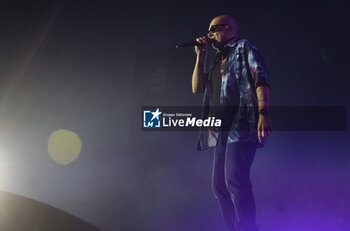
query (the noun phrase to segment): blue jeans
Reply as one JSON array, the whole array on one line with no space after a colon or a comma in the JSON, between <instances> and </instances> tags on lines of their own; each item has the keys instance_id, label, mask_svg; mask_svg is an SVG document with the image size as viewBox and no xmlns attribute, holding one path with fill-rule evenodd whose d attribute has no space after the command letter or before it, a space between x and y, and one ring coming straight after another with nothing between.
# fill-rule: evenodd
<instances>
[{"instance_id":1,"label":"blue jeans","mask_svg":"<svg viewBox=\"0 0 350 231\"><path fill-rule=\"evenodd\" d=\"M227 144L227 132L222 132L219 137L218 143L214 153L213 169L212 176L212 188L215 197L218 201L226 226L229 231L257 231L255 220L255 204L250 177L250 168L256 152L256 143L238 142Z\"/></svg>"}]
</instances>

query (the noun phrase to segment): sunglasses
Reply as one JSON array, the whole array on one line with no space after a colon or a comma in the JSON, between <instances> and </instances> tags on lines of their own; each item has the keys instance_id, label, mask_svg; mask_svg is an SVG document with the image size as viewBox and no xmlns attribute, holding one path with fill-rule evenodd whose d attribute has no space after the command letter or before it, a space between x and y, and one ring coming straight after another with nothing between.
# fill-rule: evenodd
<instances>
[{"instance_id":1,"label":"sunglasses","mask_svg":"<svg viewBox=\"0 0 350 231\"><path fill-rule=\"evenodd\" d=\"M212 33L216 32L220 30L219 28L225 26L230 26L227 24L218 24L211 26L209 30L208 29L208 34L209 32Z\"/></svg>"}]
</instances>

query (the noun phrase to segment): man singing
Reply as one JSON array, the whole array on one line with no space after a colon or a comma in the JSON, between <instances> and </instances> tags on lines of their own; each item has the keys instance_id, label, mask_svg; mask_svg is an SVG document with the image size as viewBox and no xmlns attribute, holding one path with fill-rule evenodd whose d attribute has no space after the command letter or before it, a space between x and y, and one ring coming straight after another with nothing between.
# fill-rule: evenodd
<instances>
[{"instance_id":1,"label":"man singing","mask_svg":"<svg viewBox=\"0 0 350 231\"><path fill-rule=\"evenodd\" d=\"M208 38L202 37L195 39L202 45L194 47L197 57L192 79L192 89L194 94L204 93L202 117L214 116L223 119L222 127L217 130L201 130L198 145L199 151L215 146L212 177L212 186L214 195L218 202L228 230L233 231L258 231L255 220L255 203L250 180L250 169L257 148L263 146L265 139L271 132L271 126L269 113L270 85L266 68L258 49L249 41L238 36L238 27L235 19L226 15L214 17L209 26ZM215 59L208 72L204 70L209 41L217 53Z\"/></svg>"}]
</instances>

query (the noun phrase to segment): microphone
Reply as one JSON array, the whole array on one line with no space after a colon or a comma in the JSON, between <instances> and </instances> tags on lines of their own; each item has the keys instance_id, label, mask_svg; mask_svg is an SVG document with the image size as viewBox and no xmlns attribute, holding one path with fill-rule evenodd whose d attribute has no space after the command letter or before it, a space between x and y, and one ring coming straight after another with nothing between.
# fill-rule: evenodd
<instances>
[{"instance_id":1,"label":"microphone","mask_svg":"<svg viewBox=\"0 0 350 231\"><path fill-rule=\"evenodd\" d=\"M189 42L181 43L176 45L176 48L182 48L196 46L203 46L205 45L196 41L191 41L193 42Z\"/></svg>"}]
</instances>

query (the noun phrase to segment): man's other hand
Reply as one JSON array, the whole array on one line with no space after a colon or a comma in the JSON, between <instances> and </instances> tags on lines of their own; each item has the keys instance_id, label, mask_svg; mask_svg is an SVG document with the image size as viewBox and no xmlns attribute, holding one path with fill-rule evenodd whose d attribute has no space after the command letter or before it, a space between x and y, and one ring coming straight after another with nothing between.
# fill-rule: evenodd
<instances>
[{"instance_id":1,"label":"man's other hand","mask_svg":"<svg viewBox=\"0 0 350 231\"><path fill-rule=\"evenodd\" d=\"M257 129L259 142L261 143L265 143L266 139L266 137L270 135L272 133L272 129L270 117L269 115L261 115L260 113L259 118L258 125Z\"/></svg>"}]
</instances>

